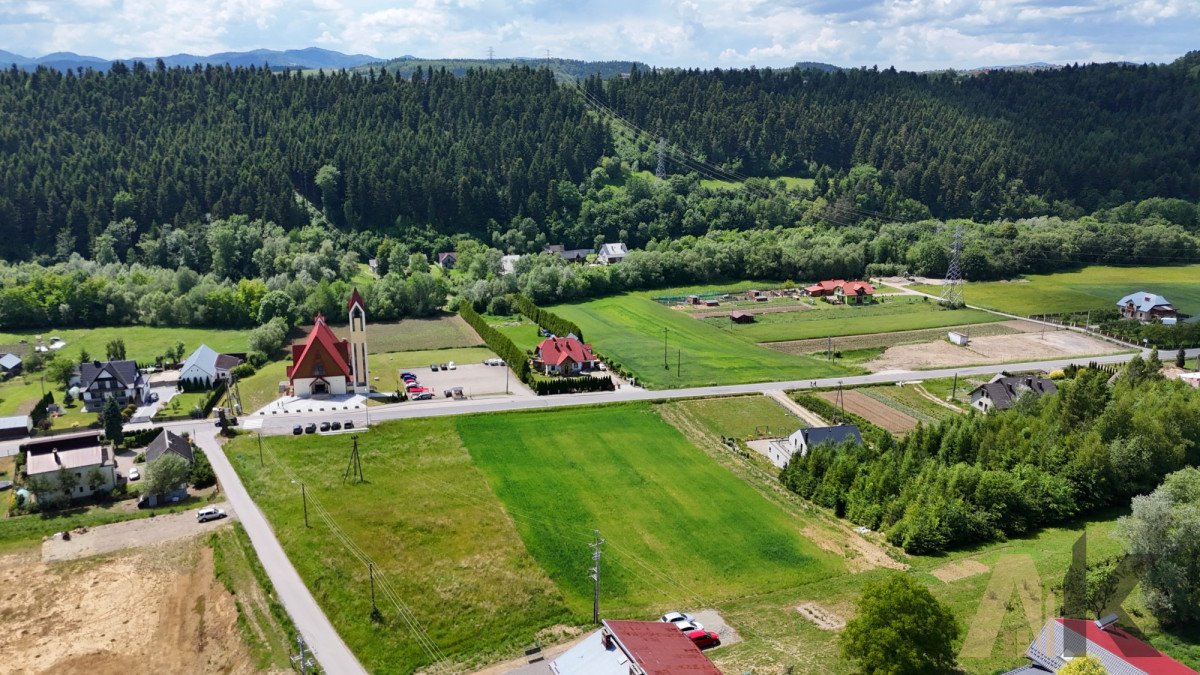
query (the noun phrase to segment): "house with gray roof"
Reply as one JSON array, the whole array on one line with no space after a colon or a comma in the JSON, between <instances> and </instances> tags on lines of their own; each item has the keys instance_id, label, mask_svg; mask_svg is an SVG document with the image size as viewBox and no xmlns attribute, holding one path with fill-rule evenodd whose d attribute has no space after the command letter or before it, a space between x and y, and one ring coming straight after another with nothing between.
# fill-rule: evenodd
<instances>
[{"instance_id":1,"label":"house with gray roof","mask_svg":"<svg viewBox=\"0 0 1200 675\"><path fill-rule=\"evenodd\" d=\"M165 429L147 445L144 452L147 465L151 465L158 459L167 454L176 454L192 465L194 461L194 448L186 439Z\"/></svg>"},{"instance_id":2,"label":"house with gray roof","mask_svg":"<svg viewBox=\"0 0 1200 675\"><path fill-rule=\"evenodd\" d=\"M597 260L600 264L607 265L621 262L628 254L627 245L619 243L604 244L599 248Z\"/></svg>"},{"instance_id":3,"label":"house with gray roof","mask_svg":"<svg viewBox=\"0 0 1200 675\"><path fill-rule=\"evenodd\" d=\"M971 405L982 412L989 412L993 410L1005 410L1011 408L1021 396L1030 393L1036 396L1056 393L1057 389L1052 380L1035 375L1008 376L1000 374L987 383L976 387L971 393Z\"/></svg>"},{"instance_id":4,"label":"house with gray roof","mask_svg":"<svg viewBox=\"0 0 1200 675\"><path fill-rule=\"evenodd\" d=\"M133 359L103 362L97 361L79 364L70 381L70 386L79 389L79 397L83 402L86 410L90 412L100 412L108 398L115 399L122 408L129 404L142 405L146 399L149 389L148 383Z\"/></svg>"},{"instance_id":5,"label":"house with gray roof","mask_svg":"<svg viewBox=\"0 0 1200 675\"><path fill-rule=\"evenodd\" d=\"M1123 318L1134 319L1144 322L1150 322L1156 319L1177 319L1177 310L1165 297L1144 291L1140 291L1125 296L1117 302L1117 306Z\"/></svg>"},{"instance_id":6,"label":"house with gray roof","mask_svg":"<svg viewBox=\"0 0 1200 675\"><path fill-rule=\"evenodd\" d=\"M772 441L768 444L767 457L779 468L784 468L794 455L806 456L809 450L819 445L841 445L850 442L860 446L863 442L858 425L846 424L826 427L814 427L798 429L785 440Z\"/></svg>"},{"instance_id":7,"label":"house with gray roof","mask_svg":"<svg viewBox=\"0 0 1200 675\"><path fill-rule=\"evenodd\" d=\"M184 362L179 372L179 382L188 382L209 387L220 381L228 381L233 368L241 364L243 359L233 355L217 353L205 344L201 344Z\"/></svg>"},{"instance_id":8,"label":"house with gray roof","mask_svg":"<svg viewBox=\"0 0 1200 675\"><path fill-rule=\"evenodd\" d=\"M0 372L10 375L14 375L20 373L23 365L22 359L17 355L10 353L6 353L0 356Z\"/></svg>"}]
</instances>

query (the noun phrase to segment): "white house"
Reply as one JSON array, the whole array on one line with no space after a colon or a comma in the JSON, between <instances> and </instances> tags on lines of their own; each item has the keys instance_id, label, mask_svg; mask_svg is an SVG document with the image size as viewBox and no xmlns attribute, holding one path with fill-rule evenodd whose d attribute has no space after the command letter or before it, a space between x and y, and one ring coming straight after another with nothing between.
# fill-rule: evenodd
<instances>
[{"instance_id":1,"label":"white house","mask_svg":"<svg viewBox=\"0 0 1200 675\"><path fill-rule=\"evenodd\" d=\"M103 408L105 401L112 397L122 408L129 404L140 405L145 401L149 389L147 381L139 370L135 361L129 360L103 362L97 361L79 364L70 381L70 386L77 387L86 410L90 412L100 412Z\"/></svg>"},{"instance_id":2,"label":"white house","mask_svg":"<svg viewBox=\"0 0 1200 675\"><path fill-rule=\"evenodd\" d=\"M34 492L39 501L51 501L86 498L97 492L112 490L115 484L116 461L107 447L100 444L96 432L68 435L27 444L21 448L27 452L26 473L33 482L40 483L41 489ZM94 485L95 475L100 477Z\"/></svg>"},{"instance_id":3,"label":"white house","mask_svg":"<svg viewBox=\"0 0 1200 675\"><path fill-rule=\"evenodd\" d=\"M628 251L624 243L613 243L611 244L603 244L600 248L598 252L597 262L605 265L619 263L628 255Z\"/></svg>"},{"instance_id":4,"label":"white house","mask_svg":"<svg viewBox=\"0 0 1200 675\"><path fill-rule=\"evenodd\" d=\"M862 440L860 431L856 425L836 425L838 426L803 428L798 430L789 436L786 441L772 441L768 448L768 457L779 467L784 467L794 454L798 454L802 457L806 456L809 450L817 445L826 444L839 445L848 441L861 445Z\"/></svg>"},{"instance_id":5,"label":"white house","mask_svg":"<svg viewBox=\"0 0 1200 675\"><path fill-rule=\"evenodd\" d=\"M218 353L205 344L201 344L184 362L179 373L179 381L184 382L203 383L206 387L211 386L220 381L228 381L230 377L230 371L242 362L241 358L231 355Z\"/></svg>"}]
</instances>

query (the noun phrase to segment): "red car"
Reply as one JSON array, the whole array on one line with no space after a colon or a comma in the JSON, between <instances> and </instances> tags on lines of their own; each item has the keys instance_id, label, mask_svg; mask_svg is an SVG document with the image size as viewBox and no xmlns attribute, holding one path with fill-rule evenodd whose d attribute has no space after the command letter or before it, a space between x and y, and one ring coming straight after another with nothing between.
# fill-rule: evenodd
<instances>
[{"instance_id":1,"label":"red car","mask_svg":"<svg viewBox=\"0 0 1200 675\"><path fill-rule=\"evenodd\" d=\"M696 646L702 649L718 645L720 641L718 634L714 631L702 630L696 630L685 633L687 637L691 639Z\"/></svg>"}]
</instances>

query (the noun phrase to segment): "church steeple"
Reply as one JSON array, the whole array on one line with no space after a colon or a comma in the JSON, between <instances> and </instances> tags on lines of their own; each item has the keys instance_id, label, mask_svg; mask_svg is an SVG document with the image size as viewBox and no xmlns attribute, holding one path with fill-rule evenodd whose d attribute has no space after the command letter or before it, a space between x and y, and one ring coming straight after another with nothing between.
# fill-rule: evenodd
<instances>
[{"instance_id":1,"label":"church steeple","mask_svg":"<svg viewBox=\"0 0 1200 675\"><path fill-rule=\"evenodd\" d=\"M356 393L365 394L369 392L369 371L367 353L366 320L365 302L355 287L347 303L349 322L349 336L352 378L352 387Z\"/></svg>"}]
</instances>

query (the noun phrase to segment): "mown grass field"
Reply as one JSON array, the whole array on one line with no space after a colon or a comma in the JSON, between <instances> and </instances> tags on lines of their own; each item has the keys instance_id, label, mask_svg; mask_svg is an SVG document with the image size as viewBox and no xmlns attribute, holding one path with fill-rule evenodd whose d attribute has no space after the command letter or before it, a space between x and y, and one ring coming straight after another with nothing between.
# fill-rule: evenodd
<instances>
[{"instance_id":1,"label":"mown grass field","mask_svg":"<svg viewBox=\"0 0 1200 675\"><path fill-rule=\"evenodd\" d=\"M758 346L734 333L691 317L653 301L645 294L630 293L573 304L555 306L551 310L578 324L587 339L603 357L634 373L642 384L654 389L836 376L857 371L809 357L790 355ZM666 329L666 360L671 369L664 369L664 329Z\"/></svg>"},{"instance_id":2,"label":"mown grass field","mask_svg":"<svg viewBox=\"0 0 1200 675\"><path fill-rule=\"evenodd\" d=\"M801 188L808 189L812 187L815 181L813 178L805 178L786 176L769 177L768 180L773 184L782 182L786 189L790 189ZM701 186L711 189L718 190L733 190L741 187L742 183L740 182L712 179L700 179Z\"/></svg>"},{"instance_id":3,"label":"mown grass field","mask_svg":"<svg viewBox=\"0 0 1200 675\"><path fill-rule=\"evenodd\" d=\"M394 352L447 349L479 346L484 343L475 332L457 315L446 315L432 318L407 319L395 322L381 323L372 322L368 316L367 329L367 344L369 355ZM349 337L349 326L340 324L331 326L336 336L344 339ZM306 325L295 342L303 343L312 327Z\"/></svg>"},{"instance_id":4,"label":"mown grass field","mask_svg":"<svg viewBox=\"0 0 1200 675\"><path fill-rule=\"evenodd\" d=\"M716 435L747 440L769 435L787 435L807 425L774 400L764 395L752 395L709 399L697 399L681 401L676 404L707 430Z\"/></svg>"},{"instance_id":5,"label":"mown grass field","mask_svg":"<svg viewBox=\"0 0 1200 675\"><path fill-rule=\"evenodd\" d=\"M538 326L528 319L520 315L516 315L508 317L500 317L486 314L485 320L500 332L508 337L520 348L524 350L533 350L543 338L539 335Z\"/></svg>"},{"instance_id":6,"label":"mown grass field","mask_svg":"<svg viewBox=\"0 0 1200 675\"><path fill-rule=\"evenodd\" d=\"M823 551L800 535L796 520L695 447L646 403L574 410L459 417L456 425L469 451L516 525L529 551L561 589L571 610L578 616L590 616L592 589L587 570L591 563L587 546L596 528L605 539L605 578L602 601L607 616L650 617L677 605L697 607L829 577L844 569L838 557Z\"/></svg>"},{"instance_id":7,"label":"mown grass field","mask_svg":"<svg viewBox=\"0 0 1200 675\"><path fill-rule=\"evenodd\" d=\"M106 345L113 339L122 339L126 347L126 357L144 364L153 364L155 357L160 355L180 341L185 345L184 358L202 343L219 352L245 352L248 348L249 330L133 326L121 326L84 329L45 329L30 331L0 332L0 351L16 351L23 355L32 350L37 336L41 336L47 341L52 337L60 337L66 342L66 346L49 354L61 354L73 360L78 359L81 349L86 350L93 359L106 359ZM18 344L21 339L27 339L28 345Z\"/></svg>"},{"instance_id":8,"label":"mown grass field","mask_svg":"<svg viewBox=\"0 0 1200 675\"><path fill-rule=\"evenodd\" d=\"M758 314L753 324L733 324L725 317L707 318L704 322L727 331L752 342L773 342L894 332L1000 321L1003 317L977 310L947 310L932 302L912 301L908 299L893 299L884 302L861 306L835 306L820 302L815 303L816 309Z\"/></svg>"},{"instance_id":9,"label":"mown grass field","mask_svg":"<svg viewBox=\"0 0 1200 675\"><path fill-rule=\"evenodd\" d=\"M983 282L966 284L963 294L967 303L1023 316L1042 314L1115 309L1117 300L1130 293L1144 291L1163 295L1181 311L1188 314L1200 314L1200 265L1160 267L1130 267L1090 266L1079 270L1045 275L1029 275L1022 280L1010 282ZM923 286L916 289L936 295L941 290L934 286Z\"/></svg>"},{"instance_id":10,"label":"mown grass field","mask_svg":"<svg viewBox=\"0 0 1200 675\"><path fill-rule=\"evenodd\" d=\"M562 595L530 555L480 471L473 464L450 419L425 419L382 425L358 436L365 484L341 483L352 440L348 437L263 437L267 457L266 468L259 468L257 441L252 435L239 437L225 448L250 493L263 510L301 577L338 631L369 672L414 672L432 661L384 594L377 595L384 621L372 623L368 568L354 557L318 515L315 502L309 504L311 528L305 528L299 485L291 483L294 475L354 543L378 564L376 574L394 590L441 651L461 669L510 656L532 641L543 627L574 622L576 616L567 610Z\"/></svg>"}]
</instances>

